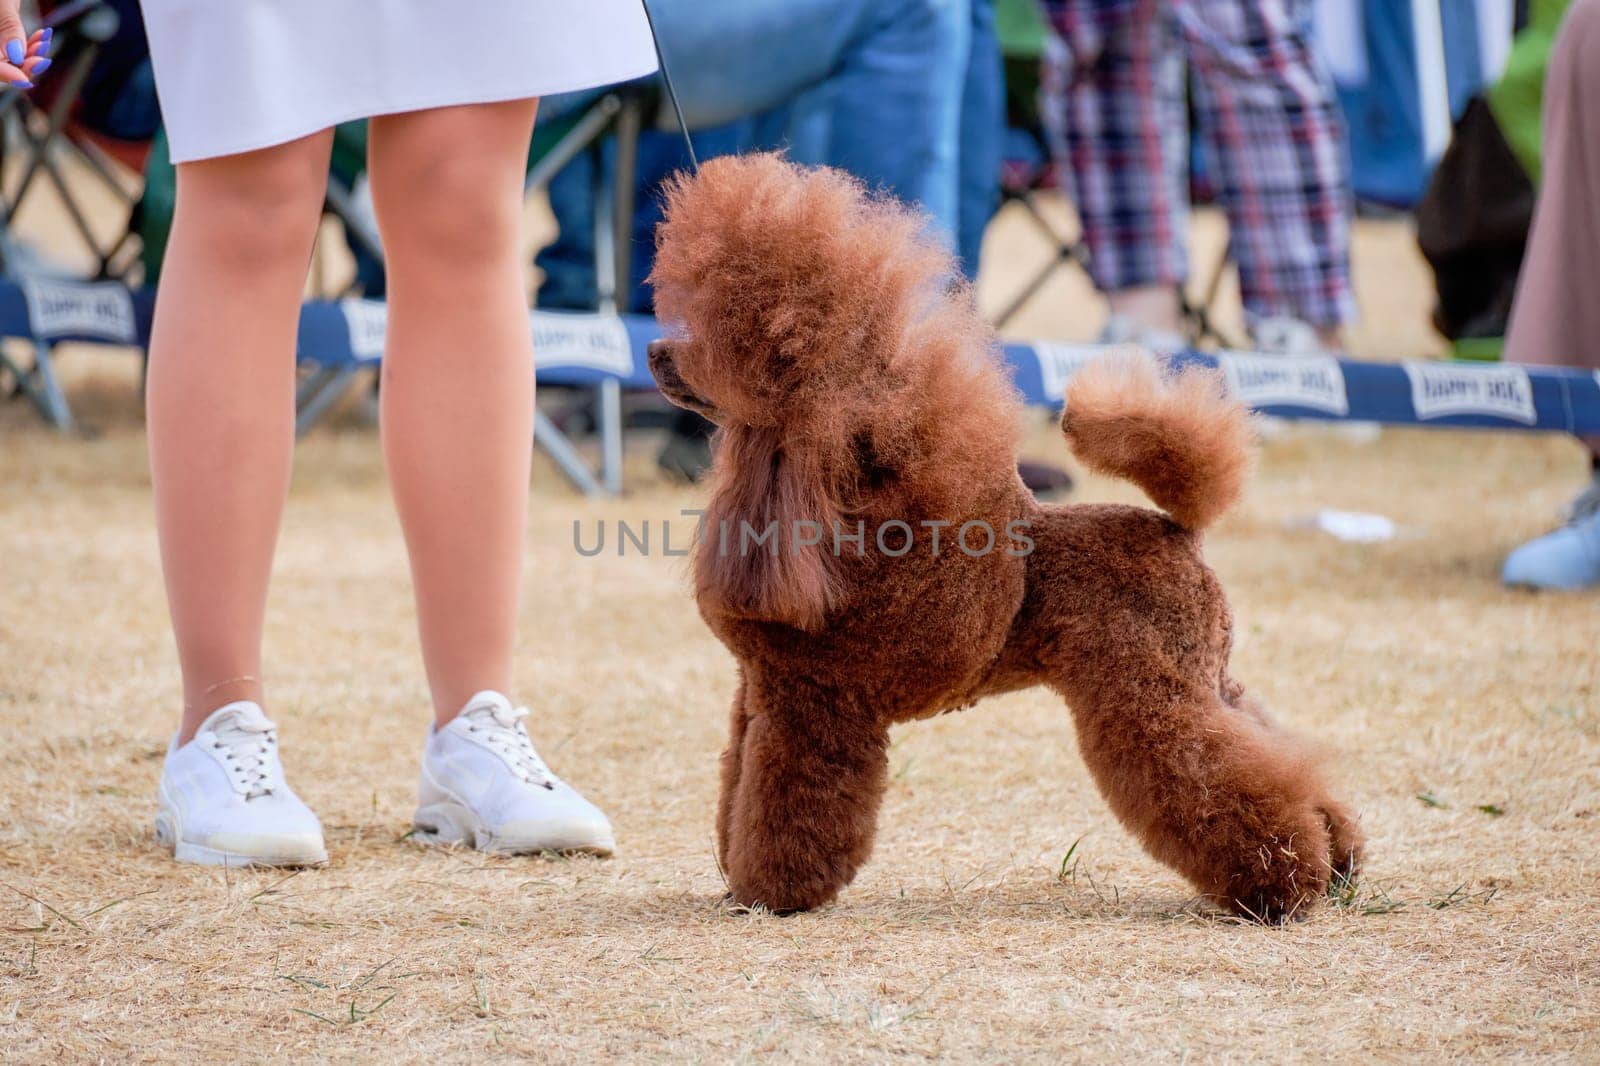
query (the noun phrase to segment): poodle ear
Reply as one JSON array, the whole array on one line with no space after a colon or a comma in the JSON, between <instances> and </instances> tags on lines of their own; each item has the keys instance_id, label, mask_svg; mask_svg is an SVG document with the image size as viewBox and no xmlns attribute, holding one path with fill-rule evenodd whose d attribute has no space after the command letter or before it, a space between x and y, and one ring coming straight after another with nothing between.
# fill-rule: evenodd
<instances>
[{"instance_id":1,"label":"poodle ear","mask_svg":"<svg viewBox=\"0 0 1600 1066\"><path fill-rule=\"evenodd\" d=\"M724 435L716 457L715 490L708 508L696 559L697 596L733 614L816 631L839 598L842 568L834 547L841 516L817 460L785 449L776 430L743 427Z\"/></svg>"}]
</instances>

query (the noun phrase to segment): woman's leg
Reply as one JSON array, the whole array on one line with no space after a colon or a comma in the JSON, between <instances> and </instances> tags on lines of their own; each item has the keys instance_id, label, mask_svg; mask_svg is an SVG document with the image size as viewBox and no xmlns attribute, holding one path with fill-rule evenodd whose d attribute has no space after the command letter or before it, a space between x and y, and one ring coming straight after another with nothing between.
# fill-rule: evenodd
<instances>
[{"instance_id":1,"label":"woman's leg","mask_svg":"<svg viewBox=\"0 0 1600 1066\"><path fill-rule=\"evenodd\" d=\"M1002 56L995 23L995 0L971 0L970 9L971 30L962 91L957 155L959 170L956 247L964 274L975 284L979 273L982 242L988 225L1000 206L1000 178L1005 149L1006 127L1005 80Z\"/></svg>"},{"instance_id":2,"label":"woman's leg","mask_svg":"<svg viewBox=\"0 0 1600 1066\"><path fill-rule=\"evenodd\" d=\"M389 319L381 395L383 447L413 571L424 660L437 719L443 725L478 691L508 692L518 611L532 444L533 354L520 241L523 178L537 101L523 100L378 117L371 124L369 150L372 188L387 258Z\"/></svg>"},{"instance_id":3,"label":"woman's leg","mask_svg":"<svg viewBox=\"0 0 1600 1066\"><path fill-rule=\"evenodd\" d=\"M267 150L180 165L176 208L152 335L147 400L150 456L164 573L183 677L184 710L179 739L185 743L212 710L230 701L261 699L260 647L270 567L291 469L294 421L294 356L297 316L326 182L331 133L322 133Z\"/></svg>"}]
</instances>

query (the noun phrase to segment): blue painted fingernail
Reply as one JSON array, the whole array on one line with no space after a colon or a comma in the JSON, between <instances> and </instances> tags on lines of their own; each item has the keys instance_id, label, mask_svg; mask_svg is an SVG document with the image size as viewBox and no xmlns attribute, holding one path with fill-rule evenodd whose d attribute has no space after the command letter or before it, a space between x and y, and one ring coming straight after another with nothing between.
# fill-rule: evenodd
<instances>
[{"instance_id":1,"label":"blue painted fingernail","mask_svg":"<svg viewBox=\"0 0 1600 1066\"><path fill-rule=\"evenodd\" d=\"M32 72L35 75L42 73L48 69L52 65L53 60L46 58L38 58Z\"/></svg>"},{"instance_id":2,"label":"blue painted fingernail","mask_svg":"<svg viewBox=\"0 0 1600 1066\"><path fill-rule=\"evenodd\" d=\"M11 87L25 90L34 88L33 82L24 80L26 81L12 82L8 83Z\"/></svg>"},{"instance_id":3,"label":"blue painted fingernail","mask_svg":"<svg viewBox=\"0 0 1600 1066\"><path fill-rule=\"evenodd\" d=\"M11 39L6 42L5 47L7 59L14 65L20 65L26 59L26 50L25 43L19 39Z\"/></svg>"},{"instance_id":4,"label":"blue painted fingernail","mask_svg":"<svg viewBox=\"0 0 1600 1066\"><path fill-rule=\"evenodd\" d=\"M53 27L45 27L40 34L40 41L42 45L52 40L53 36Z\"/></svg>"}]
</instances>

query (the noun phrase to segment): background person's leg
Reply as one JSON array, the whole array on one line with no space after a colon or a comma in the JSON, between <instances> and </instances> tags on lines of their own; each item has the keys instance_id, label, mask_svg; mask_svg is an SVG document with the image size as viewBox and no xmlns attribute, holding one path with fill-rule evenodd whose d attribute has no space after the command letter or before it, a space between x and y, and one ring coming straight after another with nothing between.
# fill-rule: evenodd
<instances>
[{"instance_id":1,"label":"background person's leg","mask_svg":"<svg viewBox=\"0 0 1600 1066\"><path fill-rule=\"evenodd\" d=\"M871 9L871 21L857 34L821 92L826 94L830 126L825 159L805 160L837 166L920 207L934 220L943 238L954 248L959 225L958 201L961 167L962 100L972 35L969 0L882 0Z\"/></svg>"},{"instance_id":2,"label":"background person's leg","mask_svg":"<svg viewBox=\"0 0 1600 1066\"><path fill-rule=\"evenodd\" d=\"M1187 278L1187 117L1184 88L1184 61L1165 0L1047 0L1045 7L1066 48L1061 93L1045 105L1059 156L1065 159L1091 260L1090 271L1096 287L1107 294L1113 313L1127 316L1148 329L1174 333L1183 327L1176 290Z\"/></svg>"},{"instance_id":3,"label":"background person's leg","mask_svg":"<svg viewBox=\"0 0 1600 1066\"><path fill-rule=\"evenodd\" d=\"M1508 330L1506 359L1522 363L1570 366L1600 371L1600 300L1595 299L1595 281L1600 275L1600 0L1576 0L1566 17L1550 58L1545 95L1543 176L1535 216ZM1585 441L1600 464L1600 435Z\"/></svg>"},{"instance_id":4,"label":"background person's leg","mask_svg":"<svg viewBox=\"0 0 1600 1066\"><path fill-rule=\"evenodd\" d=\"M971 0L971 25L965 81L962 94L959 141L958 221L956 247L964 273L974 282L978 276L983 235L1000 202L999 182L1006 130L1004 70L999 41L996 33L994 0Z\"/></svg>"},{"instance_id":5,"label":"background person's leg","mask_svg":"<svg viewBox=\"0 0 1600 1066\"><path fill-rule=\"evenodd\" d=\"M1600 302L1595 299L1595 277L1600 274L1600 61L1600 0L1576 0L1566 17L1551 56L1545 92L1543 177L1532 231L1516 295L1507 338L1506 359L1522 363L1566 365L1600 372ZM1552 588L1582 588L1600 585L1600 436L1584 437L1591 465L1591 483L1571 505L1567 526L1518 547L1507 560L1502 576L1507 583Z\"/></svg>"},{"instance_id":6,"label":"background person's leg","mask_svg":"<svg viewBox=\"0 0 1600 1066\"><path fill-rule=\"evenodd\" d=\"M718 126L784 105L801 92L826 80L837 68L845 50L868 20L874 0L652 0L651 6L664 55L691 129Z\"/></svg>"},{"instance_id":7,"label":"background person's leg","mask_svg":"<svg viewBox=\"0 0 1600 1066\"><path fill-rule=\"evenodd\" d=\"M1325 346L1338 346L1337 329L1355 314L1349 259L1351 193L1342 119L1331 79L1316 57L1308 38L1310 10L1304 0L1180 0L1177 9L1196 75L1195 98L1199 125L1229 221L1231 249L1239 268L1243 301L1252 323L1288 315L1318 328Z\"/></svg>"},{"instance_id":8,"label":"background person's leg","mask_svg":"<svg viewBox=\"0 0 1600 1066\"><path fill-rule=\"evenodd\" d=\"M548 185L549 206L558 224L558 237L539 251L534 260L542 275L537 297L540 308L586 311L597 307L595 205L593 192L596 179L608 185L615 181L615 142L607 142L597 161L593 152L581 152L557 173ZM653 259L654 228L660 218L664 183L672 176L691 167L680 132L673 130L645 130L640 137L636 164L635 205L630 252L632 282L628 293L618 301L622 311L651 312L651 293L646 282ZM751 143L750 120L692 132L696 156L700 161L749 149ZM549 101L542 101L541 116Z\"/></svg>"},{"instance_id":9,"label":"background person's leg","mask_svg":"<svg viewBox=\"0 0 1600 1066\"><path fill-rule=\"evenodd\" d=\"M953 244L956 224L957 146L960 101L967 56L969 0L657 0L652 5L667 61L691 128L718 125L787 105L793 109L789 148L796 161L836 165L927 209Z\"/></svg>"},{"instance_id":10,"label":"background person's leg","mask_svg":"<svg viewBox=\"0 0 1600 1066\"><path fill-rule=\"evenodd\" d=\"M213 709L236 700L262 701L260 648L271 563L291 471L294 427L295 343L299 307L326 183L331 133L323 133L259 152L183 164L178 169L177 205L151 340L147 403L151 466L163 567L183 678L185 708L179 736L185 743Z\"/></svg>"},{"instance_id":11,"label":"background person's leg","mask_svg":"<svg viewBox=\"0 0 1600 1066\"><path fill-rule=\"evenodd\" d=\"M532 442L533 356L520 247L523 176L537 101L524 100L378 117L372 121L369 150L372 187L388 263L389 316L381 395L384 453L411 560L425 664L438 722L449 721L478 690L508 692L519 603Z\"/></svg>"}]
</instances>

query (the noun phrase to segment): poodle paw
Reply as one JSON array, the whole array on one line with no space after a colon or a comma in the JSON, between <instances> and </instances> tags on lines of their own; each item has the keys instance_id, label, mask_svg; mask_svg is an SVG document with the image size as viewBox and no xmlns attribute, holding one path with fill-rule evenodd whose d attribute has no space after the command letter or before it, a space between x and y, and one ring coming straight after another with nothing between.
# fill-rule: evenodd
<instances>
[{"instance_id":1,"label":"poodle paw","mask_svg":"<svg viewBox=\"0 0 1600 1066\"><path fill-rule=\"evenodd\" d=\"M1329 801L1323 804L1321 811L1326 823L1330 839L1330 861L1331 875L1329 889L1330 893L1344 892L1354 886L1359 877L1364 854L1365 840L1357 822L1342 805Z\"/></svg>"},{"instance_id":2,"label":"poodle paw","mask_svg":"<svg viewBox=\"0 0 1600 1066\"><path fill-rule=\"evenodd\" d=\"M786 917L812 910L832 900L834 893L820 894L807 894L769 889L765 891L735 889L729 896L733 904L747 910L760 909L779 917Z\"/></svg>"},{"instance_id":3,"label":"poodle paw","mask_svg":"<svg viewBox=\"0 0 1600 1066\"><path fill-rule=\"evenodd\" d=\"M1228 890L1219 894L1224 906L1237 916L1265 924L1284 924L1307 917L1321 899L1333 892L1344 891L1358 877L1364 841L1356 822L1341 805L1326 801L1305 816L1293 819L1294 829L1284 828L1258 845L1231 878Z\"/></svg>"},{"instance_id":4,"label":"poodle paw","mask_svg":"<svg viewBox=\"0 0 1600 1066\"><path fill-rule=\"evenodd\" d=\"M832 902L848 879L829 875L828 870L786 875L779 871L762 868L750 870L736 859L733 869L729 870L728 884L731 898L736 905L750 909L760 908L777 916L787 916L819 908Z\"/></svg>"}]
</instances>

